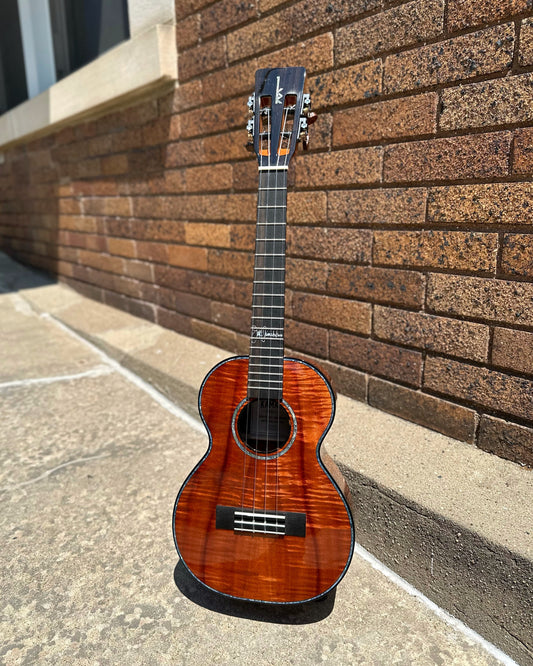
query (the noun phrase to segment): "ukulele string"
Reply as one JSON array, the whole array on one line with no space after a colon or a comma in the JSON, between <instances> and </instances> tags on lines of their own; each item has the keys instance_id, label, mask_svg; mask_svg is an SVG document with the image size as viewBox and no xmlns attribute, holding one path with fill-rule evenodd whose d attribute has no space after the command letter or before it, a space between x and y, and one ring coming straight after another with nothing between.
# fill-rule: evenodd
<instances>
[{"instance_id":1,"label":"ukulele string","mask_svg":"<svg viewBox=\"0 0 533 666\"><path fill-rule=\"evenodd\" d=\"M286 232L285 219L280 223L278 219L278 206L286 205L285 198L286 188L279 189L278 180L280 169L280 160L282 152L285 148L285 135L289 113L288 97L286 96L284 102L283 124L281 130L275 175L275 180L274 217L276 221L275 229L283 223L283 232L278 238L285 237ZM278 510L278 501L279 479L278 455L276 455L275 462L275 481L274 486L275 509L276 514ZM274 367L277 371L276 378L283 377L284 348L282 344L280 360L280 353L278 352ZM277 416L276 429L276 441L279 447L280 433L280 418L282 406L283 392L283 382L281 388L281 396L279 400L279 405L276 411ZM281 324L280 328L284 326L284 320L274 319L273 308L271 308L271 315L272 329L275 321ZM285 249L283 239L281 242L280 263L284 260ZM265 473L265 512L266 510L266 471ZM284 303L284 291L280 294L282 303ZM278 192L281 192L281 197L278 197ZM281 277L285 274L282 270ZM276 230L275 237L278 237ZM281 209L283 218L283 209ZM285 156L283 161L286 162Z\"/></svg>"},{"instance_id":2,"label":"ukulele string","mask_svg":"<svg viewBox=\"0 0 533 666\"><path fill-rule=\"evenodd\" d=\"M259 388L258 391L256 415L256 453L254 460L253 496L252 507L252 531L255 532L255 521L256 489L258 477L258 450L260 443L260 423L261 399L260 395L262 391L261 382L259 378L258 383ZM271 99L270 107L266 106L267 128L267 166L270 162L271 152L271 123L272 101ZM259 243L255 246L263 250L263 269L266 262L266 225L257 225L256 232L257 238L262 241L263 245L261 248ZM264 351L262 339L260 336L258 339L259 358L262 360L259 367L262 371L264 367ZM262 294L259 298L261 303L261 318L263 321L266 310L266 301L268 297ZM260 165L264 166L263 159L264 155L262 149L262 139L260 134ZM256 251L255 267L261 268L260 254ZM262 287L259 293L266 294L265 288L266 284L263 280ZM267 429L268 427L268 398L270 397L267 389ZM260 173L270 173L269 172L260 172L259 186L264 179ZM265 222L267 215L267 208L261 208L265 213ZM262 202L261 195L258 195L258 204ZM260 238L261 234L261 227L263 230L263 238ZM258 222L260 222L260 213L258 212ZM268 338L264 338L265 344ZM260 120L260 130L262 123ZM262 272L266 275L266 270ZM259 110L261 114L261 107Z\"/></svg>"}]
</instances>

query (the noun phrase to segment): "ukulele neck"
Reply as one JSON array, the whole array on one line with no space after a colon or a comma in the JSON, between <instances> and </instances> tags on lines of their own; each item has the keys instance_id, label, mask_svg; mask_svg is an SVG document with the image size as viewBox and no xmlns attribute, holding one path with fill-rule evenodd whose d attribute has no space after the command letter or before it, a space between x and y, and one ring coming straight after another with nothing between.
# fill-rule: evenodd
<instances>
[{"instance_id":1,"label":"ukulele neck","mask_svg":"<svg viewBox=\"0 0 533 666\"><path fill-rule=\"evenodd\" d=\"M259 170L255 256L248 381L248 397L253 398L281 400L282 396L283 378L285 282L286 209L287 199L287 168Z\"/></svg>"}]
</instances>

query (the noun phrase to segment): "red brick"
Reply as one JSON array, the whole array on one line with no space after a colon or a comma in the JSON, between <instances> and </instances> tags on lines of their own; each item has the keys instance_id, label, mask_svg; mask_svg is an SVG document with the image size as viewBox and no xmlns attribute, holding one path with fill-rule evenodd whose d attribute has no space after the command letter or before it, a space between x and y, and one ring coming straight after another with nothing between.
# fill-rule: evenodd
<instances>
[{"instance_id":1,"label":"red brick","mask_svg":"<svg viewBox=\"0 0 533 666\"><path fill-rule=\"evenodd\" d=\"M294 224L322 224L326 222L327 216L326 206L327 202L326 192L289 192L287 204L287 221L289 225Z\"/></svg>"},{"instance_id":2,"label":"red brick","mask_svg":"<svg viewBox=\"0 0 533 666\"><path fill-rule=\"evenodd\" d=\"M258 68L256 59L251 59L241 63L230 65L223 70L211 73L206 76L202 79L202 101L205 103L211 103L220 101L224 99L236 97L238 95L243 95L241 107L243 111L246 109L246 99L244 95L253 93L254 87L255 72Z\"/></svg>"},{"instance_id":3,"label":"red brick","mask_svg":"<svg viewBox=\"0 0 533 666\"><path fill-rule=\"evenodd\" d=\"M473 178L489 178L507 175L511 135L508 131L490 134L482 134L408 142L387 147L384 154L384 179L390 182L450 180Z\"/></svg>"},{"instance_id":4,"label":"red brick","mask_svg":"<svg viewBox=\"0 0 533 666\"><path fill-rule=\"evenodd\" d=\"M189 245L198 245L214 247L228 247L230 243L230 229L226 224L194 223L190 222L185 224L185 242Z\"/></svg>"},{"instance_id":5,"label":"red brick","mask_svg":"<svg viewBox=\"0 0 533 666\"><path fill-rule=\"evenodd\" d=\"M290 42L293 35L293 27L290 21L290 14L285 10L260 19L250 24L236 30L227 35L227 43L228 59L230 63L234 61L257 55L276 46Z\"/></svg>"},{"instance_id":6,"label":"red brick","mask_svg":"<svg viewBox=\"0 0 533 666\"><path fill-rule=\"evenodd\" d=\"M437 104L438 98L434 92L410 97L374 103L336 112L333 116L333 145L338 146L408 136L417 136L434 133L436 129Z\"/></svg>"},{"instance_id":7,"label":"red brick","mask_svg":"<svg viewBox=\"0 0 533 666\"><path fill-rule=\"evenodd\" d=\"M139 240L156 241L184 242L185 234L184 223L173 220L138 220L132 219L125 234Z\"/></svg>"},{"instance_id":8,"label":"red brick","mask_svg":"<svg viewBox=\"0 0 533 666\"><path fill-rule=\"evenodd\" d=\"M352 0L348 2L344 0L304 0L293 5L289 8L290 21L293 26L293 35L300 36L322 30L327 27L343 23L365 12L378 8L381 0Z\"/></svg>"},{"instance_id":9,"label":"red brick","mask_svg":"<svg viewBox=\"0 0 533 666\"><path fill-rule=\"evenodd\" d=\"M60 213L76 215L81 213L81 207L79 199L67 198L60 198L57 203L57 208Z\"/></svg>"},{"instance_id":10,"label":"red brick","mask_svg":"<svg viewBox=\"0 0 533 666\"><path fill-rule=\"evenodd\" d=\"M516 372L533 375L533 333L525 331L495 327L494 332L492 352L492 363L496 366L516 371Z\"/></svg>"},{"instance_id":11,"label":"red brick","mask_svg":"<svg viewBox=\"0 0 533 666\"><path fill-rule=\"evenodd\" d=\"M205 160L211 163L216 162L224 162L246 158L248 154L245 147L246 139L246 133L243 128L236 131L209 136L203 139L205 155Z\"/></svg>"},{"instance_id":12,"label":"red brick","mask_svg":"<svg viewBox=\"0 0 533 666\"><path fill-rule=\"evenodd\" d=\"M287 313L293 318L329 327L333 326L342 329L369 336L371 325L371 304L327 296L296 292L292 294L291 305Z\"/></svg>"},{"instance_id":13,"label":"red brick","mask_svg":"<svg viewBox=\"0 0 533 666\"><path fill-rule=\"evenodd\" d=\"M326 289L328 270L328 264L324 262L306 260L287 257L286 264L286 283L289 288L319 291L323 291Z\"/></svg>"},{"instance_id":14,"label":"red brick","mask_svg":"<svg viewBox=\"0 0 533 666\"><path fill-rule=\"evenodd\" d=\"M528 18L522 21L520 29L519 58L519 62L521 66L527 66L533 64L533 18Z\"/></svg>"},{"instance_id":15,"label":"red brick","mask_svg":"<svg viewBox=\"0 0 533 666\"><path fill-rule=\"evenodd\" d=\"M496 26L427 46L420 47L414 50L400 53L387 57L384 67L384 92L393 93L462 80L485 74L502 71L510 67L512 63L514 43L514 23Z\"/></svg>"},{"instance_id":16,"label":"red brick","mask_svg":"<svg viewBox=\"0 0 533 666\"><path fill-rule=\"evenodd\" d=\"M468 27L487 24L492 22L504 20L529 10L533 7L531 0L498 0L498 3L493 0L448 0L448 27L452 30L460 30Z\"/></svg>"},{"instance_id":17,"label":"red brick","mask_svg":"<svg viewBox=\"0 0 533 666\"><path fill-rule=\"evenodd\" d=\"M251 281L253 276L253 256L245 253L232 251L212 249L208 251L208 270L216 274L246 279Z\"/></svg>"},{"instance_id":18,"label":"red brick","mask_svg":"<svg viewBox=\"0 0 533 666\"><path fill-rule=\"evenodd\" d=\"M185 245L168 245L168 263L172 265L202 271L207 270L208 260L207 250L204 248L192 247Z\"/></svg>"},{"instance_id":19,"label":"red brick","mask_svg":"<svg viewBox=\"0 0 533 666\"><path fill-rule=\"evenodd\" d=\"M328 331L324 328L303 323L288 319L285 324L285 341L288 348L307 352L324 359L327 355L328 347Z\"/></svg>"},{"instance_id":20,"label":"red brick","mask_svg":"<svg viewBox=\"0 0 533 666\"><path fill-rule=\"evenodd\" d=\"M451 130L472 127L494 126L513 123L527 123L533 121L533 107L529 102L533 95L533 74L529 73L522 75L502 78L463 86L442 91L442 101L440 121L440 129L445 130Z\"/></svg>"},{"instance_id":21,"label":"red brick","mask_svg":"<svg viewBox=\"0 0 533 666\"><path fill-rule=\"evenodd\" d=\"M238 25L252 18L257 17L257 9L255 0L249 0L246 2L237 3L233 0L222 0L204 10L201 14L201 27L200 36L204 39Z\"/></svg>"},{"instance_id":22,"label":"red brick","mask_svg":"<svg viewBox=\"0 0 533 666\"><path fill-rule=\"evenodd\" d=\"M171 311L161 307L157 307L156 312L156 323L161 326L177 332L183 335L192 336L192 325L190 317Z\"/></svg>"},{"instance_id":23,"label":"red brick","mask_svg":"<svg viewBox=\"0 0 533 666\"><path fill-rule=\"evenodd\" d=\"M342 104L348 104L374 97L381 93L382 65L381 60L372 60L370 61L325 73L310 78L308 83L312 99L313 109L320 109L331 106L336 107Z\"/></svg>"},{"instance_id":24,"label":"red brick","mask_svg":"<svg viewBox=\"0 0 533 666\"><path fill-rule=\"evenodd\" d=\"M226 190L231 188L232 184L232 167L228 164L211 165L196 167L186 169L185 174L186 192L196 192L216 190Z\"/></svg>"},{"instance_id":25,"label":"red brick","mask_svg":"<svg viewBox=\"0 0 533 666\"><path fill-rule=\"evenodd\" d=\"M533 429L529 428L490 416L483 415L481 419L478 441L479 448L520 464L533 467Z\"/></svg>"},{"instance_id":26,"label":"red brick","mask_svg":"<svg viewBox=\"0 0 533 666\"><path fill-rule=\"evenodd\" d=\"M83 208L85 213L91 215L125 216L129 216L131 213L131 203L129 197L99 197L101 198L83 199Z\"/></svg>"},{"instance_id":27,"label":"red brick","mask_svg":"<svg viewBox=\"0 0 533 666\"><path fill-rule=\"evenodd\" d=\"M316 359L306 355L304 357L300 351L297 356L302 359L302 357L328 376L331 384L334 390L347 396L366 403L366 396L367 374L324 359Z\"/></svg>"},{"instance_id":28,"label":"red brick","mask_svg":"<svg viewBox=\"0 0 533 666\"><path fill-rule=\"evenodd\" d=\"M162 263L166 263L169 261L168 254L168 247L166 243L162 243L142 241L137 241L137 258L153 262Z\"/></svg>"},{"instance_id":29,"label":"red brick","mask_svg":"<svg viewBox=\"0 0 533 666\"><path fill-rule=\"evenodd\" d=\"M204 139L198 138L187 141L182 141L167 144L165 150L165 167L181 167L204 162L205 158L204 143Z\"/></svg>"},{"instance_id":30,"label":"red brick","mask_svg":"<svg viewBox=\"0 0 533 666\"><path fill-rule=\"evenodd\" d=\"M246 114L244 108L233 101L225 101L216 104L184 113L181 117L181 137L185 139L200 135L210 134L237 127L241 127L244 135L244 129L246 122Z\"/></svg>"},{"instance_id":31,"label":"red brick","mask_svg":"<svg viewBox=\"0 0 533 666\"><path fill-rule=\"evenodd\" d=\"M194 77L207 72L224 66L226 53L225 44L225 39L222 37L201 44L185 51L181 54L178 60L179 78L180 82Z\"/></svg>"},{"instance_id":32,"label":"red brick","mask_svg":"<svg viewBox=\"0 0 533 666\"><path fill-rule=\"evenodd\" d=\"M518 174L533 174L533 128L523 128L515 131L513 145L513 173Z\"/></svg>"},{"instance_id":33,"label":"red brick","mask_svg":"<svg viewBox=\"0 0 533 666\"><path fill-rule=\"evenodd\" d=\"M232 249L249 251L250 252L254 251L255 245L255 239L256 235L255 230L255 225L251 224L234 224L230 225L230 246Z\"/></svg>"},{"instance_id":34,"label":"red brick","mask_svg":"<svg viewBox=\"0 0 533 666\"><path fill-rule=\"evenodd\" d=\"M183 51L183 50L194 46L198 43L200 35L200 18L198 14L194 14L190 16L177 21L176 26L176 42L179 53Z\"/></svg>"},{"instance_id":35,"label":"red brick","mask_svg":"<svg viewBox=\"0 0 533 666\"><path fill-rule=\"evenodd\" d=\"M427 303L429 309L435 312L485 320L527 326L533 326L533 284L495 279L439 274L429 275Z\"/></svg>"},{"instance_id":36,"label":"red brick","mask_svg":"<svg viewBox=\"0 0 533 666\"><path fill-rule=\"evenodd\" d=\"M375 305L373 318L374 333L377 337L390 342L420 348L431 351L481 362L486 361L488 357L489 327L485 325L431 315L420 312L412 312L379 306Z\"/></svg>"},{"instance_id":37,"label":"red brick","mask_svg":"<svg viewBox=\"0 0 533 666\"><path fill-rule=\"evenodd\" d=\"M124 260L124 271L126 276L139 280L147 282L153 282L154 272L152 263L137 261L132 261Z\"/></svg>"},{"instance_id":38,"label":"red brick","mask_svg":"<svg viewBox=\"0 0 533 666\"><path fill-rule=\"evenodd\" d=\"M103 175L108 176L115 176L127 173L129 169L129 163L127 155L123 154L119 154L115 155L105 156L101 158L101 170Z\"/></svg>"},{"instance_id":39,"label":"red brick","mask_svg":"<svg viewBox=\"0 0 533 666\"><path fill-rule=\"evenodd\" d=\"M216 324L242 333L249 334L251 323L251 310L238 307L232 304L224 303L220 303L215 301L211 303L211 320Z\"/></svg>"},{"instance_id":40,"label":"red brick","mask_svg":"<svg viewBox=\"0 0 533 666\"><path fill-rule=\"evenodd\" d=\"M372 235L369 230L355 229L340 229L297 227L288 227L287 244L289 255L298 257L355 263L369 263L371 255Z\"/></svg>"},{"instance_id":41,"label":"red brick","mask_svg":"<svg viewBox=\"0 0 533 666\"><path fill-rule=\"evenodd\" d=\"M482 367L472 366L447 359L428 357L426 360L424 376L424 387L434 391L455 397L484 407L516 416L528 420L532 420L533 410L533 382Z\"/></svg>"},{"instance_id":42,"label":"red brick","mask_svg":"<svg viewBox=\"0 0 533 666\"><path fill-rule=\"evenodd\" d=\"M177 113L198 105L202 97L202 81L198 80L193 80L183 83L180 82L180 86L175 87L173 91L164 96L159 99L159 112L161 116L165 116Z\"/></svg>"},{"instance_id":43,"label":"red brick","mask_svg":"<svg viewBox=\"0 0 533 666\"><path fill-rule=\"evenodd\" d=\"M240 339L237 333L215 325L211 323L195 319L190 320L191 331L189 335L207 343L229 351L229 352L246 354L248 350L248 344L243 349L239 348L240 343Z\"/></svg>"},{"instance_id":44,"label":"red brick","mask_svg":"<svg viewBox=\"0 0 533 666\"><path fill-rule=\"evenodd\" d=\"M159 295L159 305L186 315L197 317L208 320L210 319L211 305L210 300L199 296L184 292L174 290L160 289L158 293Z\"/></svg>"},{"instance_id":45,"label":"red brick","mask_svg":"<svg viewBox=\"0 0 533 666\"><path fill-rule=\"evenodd\" d=\"M297 156L296 175L296 183L298 187L305 187L314 184L321 186L335 186L379 182L381 175L382 147L367 147L326 153Z\"/></svg>"},{"instance_id":46,"label":"red brick","mask_svg":"<svg viewBox=\"0 0 533 666\"><path fill-rule=\"evenodd\" d=\"M196 13L204 7L212 2L212 0L174 0L176 16L177 20L183 19L191 14Z\"/></svg>"},{"instance_id":47,"label":"red brick","mask_svg":"<svg viewBox=\"0 0 533 666\"><path fill-rule=\"evenodd\" d=\"M134 241L124 239L112 238L107 238L107 250L109 254L122 256L131 258L136 256L136 245Z\"/></svg>"},{"instance_id":48,"label":"red brick","mask_svg":"<svg viewBox=\"0 0 533 666\"><path fill-rule=\"evenodd\" d=\"M423 42L441 34L443 29L444 0L415 0L389 10L375 14L338 29L335 34L335 62L341 64L345 64L349 62L368 58L380 53Z\"/></svg>"},{"instance_id":49,"label":"red brick","mask_svg":"<svg viewBox=\"0 0 533 666\"><path fill-rule=\"evenodd\" d=\"M329 268L327 284L327 291L332 294L380 303L393 303L410 307L421 307L424 297L424 276L417 272L401 270L378 268L363 266L351 266L339 264L332 264Z\"/></svg>"},{"instance_id":50,"label":"red brick","mask_svg":"<svg viewBox=\"0 0 533 666\"><path fill-rule=\"evenodd\" d=\"M477 416L474 410L449 402L439 398L376 378L370 378L368 389L368 402L372 406L400 417L432 429L459 440L473 443L476 429Z\"/></svg>"},{"instance_id":51,"label":"red brick","mask_svg":"<svg viewBox=\"0 0 533 666\"><path fill-rule=\"evenodd\" d=\"M497 224L508 225L533 225L533 184L527 183L496 183L473 185L451 186L430 189L428 197L428 222L442 224L457 224L467 228L473 225Z\"/></svg>"},{"instance_id":52,"label":"red brick","mask_svg":"<svg viewBox=\"0 0 533 666\"><path fill-rule=\"evenodd\" d=\"M526 277L533 277L533 236L530 234L505 234L503 240L503 246L501 264L502 272L512 275L518 275Z\"/></svg>"},{"instance_id":53,"label":"red brick","mask_svg":"<svg viewBox=\"0 0 533 666\"><path fill-rule=\"evenodd\" d=\"M155 284L175 290L185 291L189 289L190 281L190 273L186 270L161 264L156 264L153 266L154 274L154 282Z\"/></svg>"},{"instance_id":54,"label":"red brick","mask_svg":"<svg viewBox=\"0 0 533 666\"><path fill-rule=\"evenodd\" d=\"M302 42L300 41L296 44L288 46L278 51L260 57L257 62L257 68L273 67L300 66L305 67L308 76L333 66L333 35L330 33L325 33ZM254 78L249 78L252 83Z\"/></svg>"},{"instance_id":55,"label":"red brick","mask_svg":"<svg viewBox=\"0 0 533 666\"><path fill-rule=\"evenodd\" d=\"M83 265L103 271L122 274L123 270L123 263L121 258L107 255L98 252L94 252L80 249L78 252L79 262Z\"/></svg>"},{"instance_id":56,"label":"red brick","mask_svg":"<svg viewBox=\"0 0 533 666\"><path fill-rule=\"evenodd\" d=\"M187 284L189 290L193 293L201 295L214 301L228 301L233 302L235 291L235 282L229 278L191 271ZM252 301L250 290L250 296L241 304L248 308Z\"/></svg>"},{"instance_id":57,"label":"red brick","mask_svg":"<svg viewBox=\"0 0 533 666\"><path fill-rule=\"evenodd\" d=\"M425 223L426 199L426 190L422 188L393 188L389 189L376 189L332 191L328 193L328 223L344 226L386 224L419 225Z\"/></svg>"},{"instance_id":58,"label":"red brick","mask_svg":"<svg viewBox=\"0 0 533 666\"><path fill-rule=\"evenodd\" d=\"M423 268L436 268L473 271L495 271L498 247L498 235L475 232L435 231L374 231L373 264L379 264Z\"/></svg>"},{"instance_id":59,"label":"red brick","mask_svg":"<svg viewBox=\"0 0 533 666\"><path fill-rule=\"evenodd\" d=\"M335 331L330 331L330 358L344 365L373 374L416 386L420 386L422 367L422 356L419 352L403 349L373 340Z\"/></svg>"}]
</instances>

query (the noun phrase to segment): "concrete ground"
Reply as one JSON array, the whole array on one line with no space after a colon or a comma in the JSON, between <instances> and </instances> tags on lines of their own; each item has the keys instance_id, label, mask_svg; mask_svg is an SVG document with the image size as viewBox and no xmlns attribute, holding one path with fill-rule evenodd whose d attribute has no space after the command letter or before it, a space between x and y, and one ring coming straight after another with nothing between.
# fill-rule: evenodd
<instances>
[{"instance_id":1,"label":"concrete ground","mask_svg":"<svg viewBox=\"0 0 533 666\"><path fill-rule=\"evenodd\" d=\"M177 556L172 539L171 518L174 499L183 480L204 451L208 440L200 425L149 386L43 312L34 310L23 288L45 289L50 299L70 299L67 287L47 287L42 279L0 255L0 526L2 579L0 593L0 663L10 666L21 664L209 664L268 665L303 664L432 665L487 665L515 662L430 607L369 562L361 548L355 555L348 573L332 596L300 607L277 608L227 600L205 590L189 576Z\"/></svg>"}]
</instances>

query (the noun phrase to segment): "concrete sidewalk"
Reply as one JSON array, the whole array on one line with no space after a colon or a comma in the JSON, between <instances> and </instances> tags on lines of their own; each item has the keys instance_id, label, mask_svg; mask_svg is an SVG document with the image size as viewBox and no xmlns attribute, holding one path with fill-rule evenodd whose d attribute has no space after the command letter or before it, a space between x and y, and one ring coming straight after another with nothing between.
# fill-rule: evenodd
<instances>
[{"instance_id":1,"label":"concrete sidewalk","mask_svg":"<svg viewBox=\"0 0 533 666\"><path fill-rule=\"evenodd\" d=\"M0 500L1 568L0 664L195 664L282 665L287 664L454 665L513 663L509 658L433 609L397 583L359 550L337 592L321 601L286 609L228 601L199 587L180 564L172 541L171 516L174 498L183 480L205 450L208 441L201 425L150 386L42 311L35 311L28 296L41 289L56 308L79 296L62 285L47 286L46 280L0 255Z\"/></svg>"}]
</instances>

